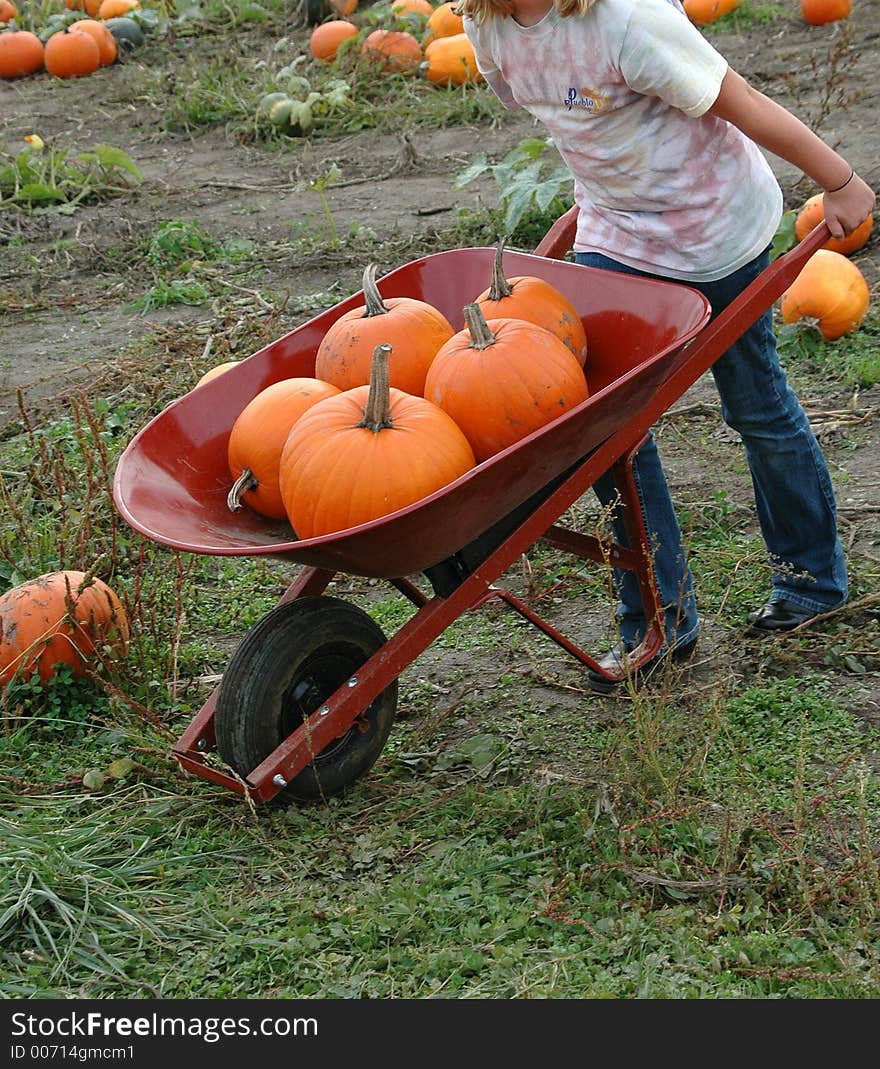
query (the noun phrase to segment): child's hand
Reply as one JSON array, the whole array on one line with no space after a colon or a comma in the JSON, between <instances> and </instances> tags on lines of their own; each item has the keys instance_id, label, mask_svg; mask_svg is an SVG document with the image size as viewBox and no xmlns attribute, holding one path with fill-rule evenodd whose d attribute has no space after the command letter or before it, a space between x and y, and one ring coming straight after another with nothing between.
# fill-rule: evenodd
<instances>
[{"instance_id":1,"label":"child's hand","mask_svg":"<svg viewBox=\"0 0 880 1069\"><path fill-rule=\"evenodd\" d=\"M856 173L841 189L833 192L825 191L823 195L823 205L825 218L832 236L836 238L843 238L857 228L874 210L876 199L875 193Z\"/></svg>"}]
</instances>

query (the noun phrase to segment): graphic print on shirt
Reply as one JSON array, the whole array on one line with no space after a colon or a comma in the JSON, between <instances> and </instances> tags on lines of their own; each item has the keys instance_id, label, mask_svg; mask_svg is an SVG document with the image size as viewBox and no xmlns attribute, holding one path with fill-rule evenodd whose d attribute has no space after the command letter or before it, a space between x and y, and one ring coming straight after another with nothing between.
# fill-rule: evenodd
<instances>
[{"instance_id":1,"label":"graphic print on shirt","mask_svg":"<svg viewBox=\"0 0 880 1069\"><path fill-rule=\"evenodd\" d=\"M565 108L570 111L574 107L586 109L597 113L606 109L610 103L610 95L594 88L583 87L579 89L575 87L569 87L564 102Z\"/></svg>"}]
</instances>

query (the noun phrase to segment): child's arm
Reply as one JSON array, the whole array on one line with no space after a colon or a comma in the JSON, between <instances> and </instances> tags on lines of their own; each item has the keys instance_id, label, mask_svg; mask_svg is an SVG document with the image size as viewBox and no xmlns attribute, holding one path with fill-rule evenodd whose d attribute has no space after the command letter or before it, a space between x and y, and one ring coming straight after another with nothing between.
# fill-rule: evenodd
<instances>
[{"instance_id":1,"label":"child's arm","mask_svg":"<svg viewBox=\"0 0 880 1069\"><path fill-rule=\"evenodd\" d=\"M731 68L724 76L718 97L708 113L731 123L759 145L799 168L825 190L823 201L825 217L832 235L839 238L851 232L874 210L876 196L869 186L854 172L852 167L793 114L755 89Z\"/></svg>"}]
</instances>

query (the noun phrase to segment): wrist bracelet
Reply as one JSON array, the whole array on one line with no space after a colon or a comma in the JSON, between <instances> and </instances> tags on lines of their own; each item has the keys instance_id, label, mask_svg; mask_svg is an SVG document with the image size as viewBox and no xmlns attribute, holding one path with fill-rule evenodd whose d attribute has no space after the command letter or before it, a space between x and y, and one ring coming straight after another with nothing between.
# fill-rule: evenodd
<instances>
[{"instance_id":1,"label":"wrist bracelet","mask_svg":"<svg viewBox=\"0 0 880 1069\"><path fill-rule=\"evenodd\" d=\"M829 190L825 190L826 193L835 193L846 187L853 178L855 174L854 168L851 168L851 174L844 183L837 187L833 189Z\"/></svg>"}]
</instances>

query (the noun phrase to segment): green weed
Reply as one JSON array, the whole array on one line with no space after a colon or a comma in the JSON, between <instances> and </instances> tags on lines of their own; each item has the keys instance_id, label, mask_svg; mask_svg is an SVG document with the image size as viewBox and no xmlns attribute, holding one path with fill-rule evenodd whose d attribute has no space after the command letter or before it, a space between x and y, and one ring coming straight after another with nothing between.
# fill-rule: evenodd
<instances>
[{"instance_id":1,"label":"green weed","mask_svg":"<svg viewBox=\"0 0 880 1069\"><path fill-rule=\"evenodd\" d=\"M814 378L825 383L839 383L854 389L867 389L880 382L880 315L870 309L859 327L841 338L829 341L824 338L816 324L806 321L790 324L780 324L777 329L780 355L787 365L796 365L807 378Z\"/></svg>"},{"instance_id":2,"label":"green weed","mask_svg":"<svg viewBox=\"0 0 880 1069\"><path fill-rule=\"evenodd\" d=\"M498 238L501 234L509 235L514 244L531 247L572 204L573 182L571 173L561 161L550 139L530 138L522 141L497 163L491 164L481 152L468 167L456 176L455 188L461 188L485 174L491 174L498 187L500 210L489 208L489 218ZM473 222L463 215L460 221L463 227L473 227Z\"/></svg>"},{"instance_id":3,"label":"green weed","mask_svg":"<svg viewBox=\"0 0 880 1069\"><path fill-rule=\"evenodd\" d=\"M108 145L98 145L74 155L71 149L47 144L35 133L24 138L30 145L15 156L0 153L0 209L14 208L32 213L47 212L70 214L82 205L128 193L142 178L141 172L126 152Z\"/></svg>"}]
</instances>

